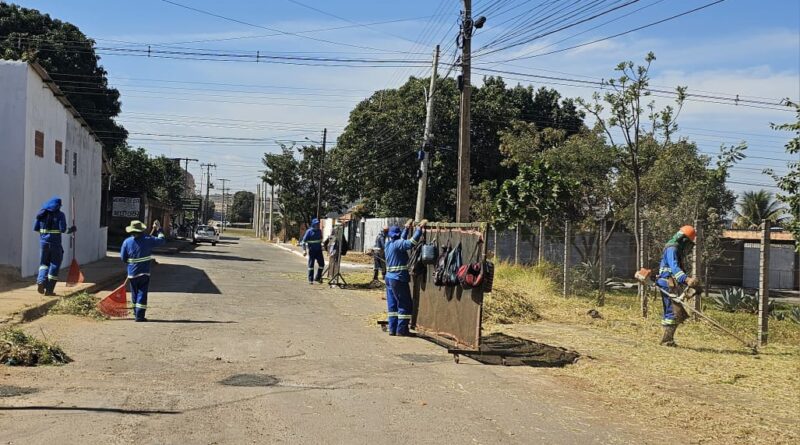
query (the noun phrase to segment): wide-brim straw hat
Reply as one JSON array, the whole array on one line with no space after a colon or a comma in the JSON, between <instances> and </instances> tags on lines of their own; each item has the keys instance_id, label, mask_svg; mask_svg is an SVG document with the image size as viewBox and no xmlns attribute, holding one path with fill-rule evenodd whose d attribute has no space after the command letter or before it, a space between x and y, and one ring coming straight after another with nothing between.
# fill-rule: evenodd
<instances>
[{"instance_id":1,"label":"wide-brim straw hat","mask_svg":"<svg viewBox=\"0 0 800 445\"><path fill-rule=\"evenodd\" d=\"M138 220L135 220L131 222L129 226L125 229L127 233L141 233L146 231L147 230L147 226L142 222Z\"/></svg>"}]
</instances>

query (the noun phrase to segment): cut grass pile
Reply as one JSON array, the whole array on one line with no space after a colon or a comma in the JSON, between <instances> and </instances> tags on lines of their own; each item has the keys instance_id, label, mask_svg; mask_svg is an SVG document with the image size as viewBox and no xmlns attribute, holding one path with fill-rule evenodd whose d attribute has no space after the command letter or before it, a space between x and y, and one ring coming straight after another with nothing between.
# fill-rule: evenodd
<instances>
[{"instance_id":1,"label":"cut grass pile","mask_svg":"<svg viewBox=\"0 0 800 445\"><path fill-rule=\"evenodd\" d=\"M70 360L59 346L50 343L46 341L39 340L17 329L5 328L0 331L0 364L11 366L20 366L55 365L68 363Z\"/></svg>"},{"instance_id":2,"label":"cut grass pile","mask_svg":"<svg viewBox=\"0 0 800 445\"><path fill-rule=\"evenodd\" d=\"M93 295L85 292L83 292L76 295L60 299L54 307L48 312L52 314L58 314L73 315L98 319L98 320L108 318L97 310L97 304L100 300Z\"/></svg>"},{"instance_id":3,"label":"cut grass pile","mask_svg":"<svg viewBox=\"0 0 800 445\"><path fill-rule=\"evenodd\" d=\"M491 322L503 318L505 312L493 306L492 299L503 300L501 308L510 307L515 309L530 307L545 323L503 328L532 339L570 348L594 358L563 369L545 371L596 394L609 407L643 424L673 425L685 438L702 443L788 444L800 441L796 422L800 415L800 326L787 320L770 320L769 345L754 357L738 342L725 336L703 322L689 321L679 328L676 337L679 348L659 347L661 306L660 298L649 300L650 316L641 318L639 302L634 292L607 292L605 307L597 307L594 296L563 297L546 270L501 264L496 267L495 294L487 298L487 330L498 329ZM757 330L757 317L749 314L720 312L708 306L706 314L745 338L754 340ZM603 318L592 318L586 314L591 309L597 309Z\"/></svg>"}]
</instances>

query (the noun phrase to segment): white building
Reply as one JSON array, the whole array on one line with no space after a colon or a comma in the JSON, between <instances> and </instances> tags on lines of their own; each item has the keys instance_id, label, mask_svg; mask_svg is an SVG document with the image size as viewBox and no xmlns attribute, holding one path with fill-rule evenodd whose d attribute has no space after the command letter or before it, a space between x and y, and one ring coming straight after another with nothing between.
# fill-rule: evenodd
<instances>
[{"instance_id":1,"label":"white building","mask_svg":"<svg viewBox=\"0 0 800 445\"><path fill-rule=\"evenodd\" d=\"M107 229L101 224L102 200L103 150L100 141L40 65L21 62L0 60L0 174L0 267L10 268L23 276L35 275L39 264L39 235L33 231L34 218L43 203L55 195L61 198L68 225L74 220L78 229L74 250L68 235L63 237L64 256L63 267L68 267L73 255L82 265L106 256Z\"/></svg>"}]
</instances>

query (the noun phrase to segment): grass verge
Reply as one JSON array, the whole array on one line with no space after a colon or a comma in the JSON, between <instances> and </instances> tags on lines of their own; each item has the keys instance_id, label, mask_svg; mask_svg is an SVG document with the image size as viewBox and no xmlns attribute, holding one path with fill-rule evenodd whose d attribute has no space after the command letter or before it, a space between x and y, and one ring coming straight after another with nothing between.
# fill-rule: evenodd
<instances>
[{"instance_id":1,"label":"grass verge","mask_svg":"<svg viewBox=\"0 0 800 445\"><path fill-rule=\"evenodd\" d=\"M59 346L48 342L37 339L17 329L7 328L0 330L0 364L12 366L22 366L55 365L68 363L70 360Z\"/></svg>"},{"instance_id":2,"label":"grass verge","mask_svg":"<svg viewBox=\"0 0 800 445\"><path fill-rule=\"evenodd\" d=\"M68 297L60 299L56 304L49 312L51 314L60 314L81 316L100 320L108 318L97 310L97 304L100 300L93 295L82 291L81 293Z\"/></svg>"},{"instance_id":3,"label":"grass verge","mask_svg":"<svg viewBox=\"0 0 800 445\"><path fill-rule=\"evenodd\" d=\"M506 330L540 341L573 349L597 359L580 361L577 365L557 370L542 370L595 394L610 408L623 412L643 425L657 424L678 426L687 439L700 443L727 444L781 444L798 443L800 436L796 422L800 415L800 326L789 321L770 320L770 345L754 356L734 340L730 339L703 322L689 321L680 327L676 336L679 348L659 347L661 304L660 299L649 299L650 317L641 318L639 300L630 292L614 292L607 294L605 307L597 307L593 295L562 298L547 270L501 265L496 267L495 293L486 300L487 330L498 329L491 324L506 320L524 320L519 311L529 307L544 322L531 325L505 326ZM757 327L757 316L743 313L727 313L708 308L706 314L748 339L754 339ZM593 318L586 314L591 309L597 309L603 318Z\"/></svg>"}]
</instances>

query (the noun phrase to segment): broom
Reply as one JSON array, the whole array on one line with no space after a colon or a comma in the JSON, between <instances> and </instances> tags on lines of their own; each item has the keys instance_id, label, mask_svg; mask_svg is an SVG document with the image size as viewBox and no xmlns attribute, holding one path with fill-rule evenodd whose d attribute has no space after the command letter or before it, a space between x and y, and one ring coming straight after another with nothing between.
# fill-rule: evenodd
<instances>
[{"instance_id":1,"label":"broom","mask_svg":"<svg viewBox=\"0 0 800 445\"><path fill-rule=\"evenodd\" d=\"M122 285L117 288L99 302L97 306L98 310L105 315L111 317L126 317L129 315L129 311L127 303L127 297L126 288L128 281L127 277Z\"/></svg>"},{"instance_id":2,"label":"broom","mask_svg":"<svg viewBox=\"0 0 800 445\"><path fill-rule=\"evenodd\" d=\"M65 283L68 288L84 282L84 277L79 264L75 257L76 241L76 234L74 231L71 235L72 253L72 259L68 273L66 283ZM75 213L74 198L71 199L71 209L72 227L75 227Z\"/></svg>"}]
</instances>

